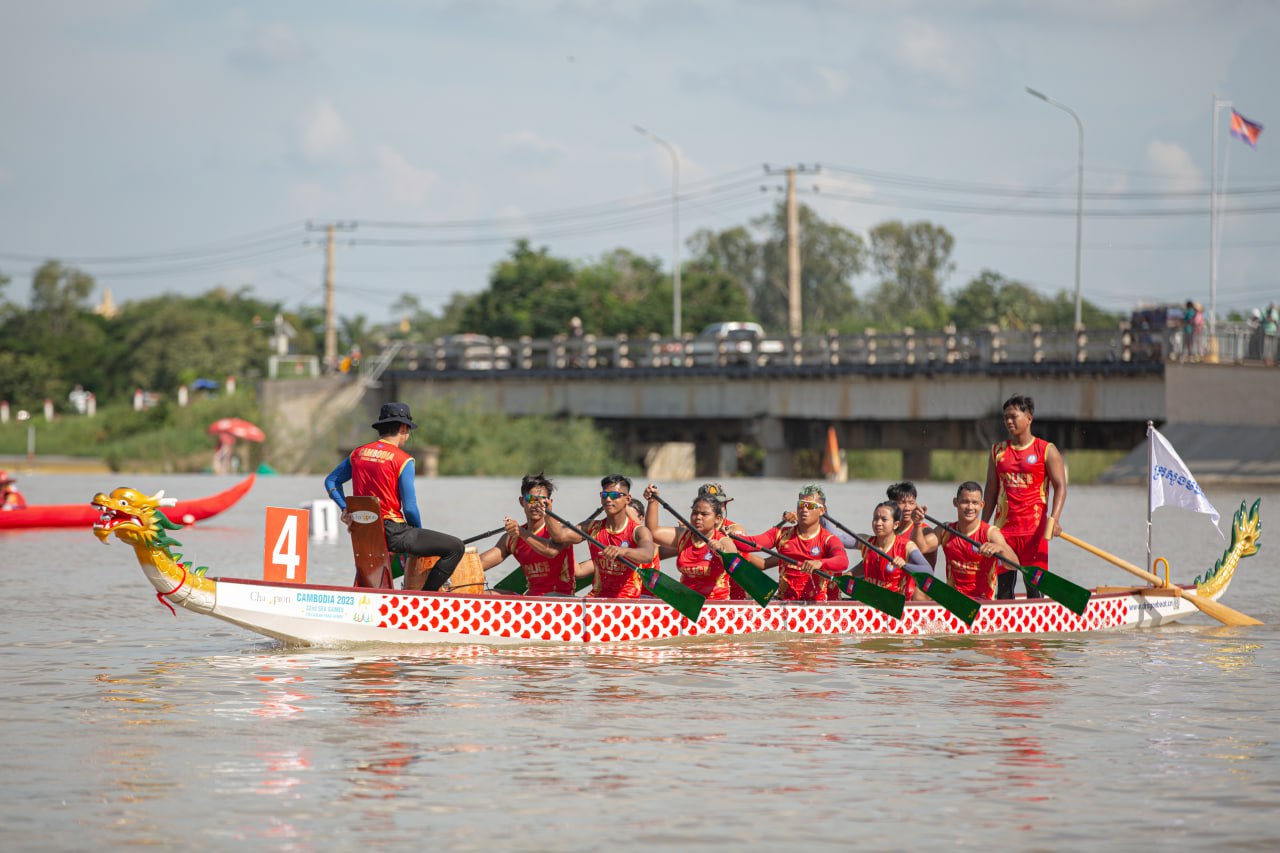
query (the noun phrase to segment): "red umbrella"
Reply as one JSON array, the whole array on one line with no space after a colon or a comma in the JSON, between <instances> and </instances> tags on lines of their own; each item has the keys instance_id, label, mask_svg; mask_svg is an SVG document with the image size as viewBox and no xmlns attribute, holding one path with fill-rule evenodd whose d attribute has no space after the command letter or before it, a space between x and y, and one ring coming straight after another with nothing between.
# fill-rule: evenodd
<instances>
[{"instance_id":1,"label":"red umbrella","mask_svg":"<svg viewBox=\"0 0 1280 853\"><path fill-rule=\"evenodd\" d=\"M256 425L241 418L221 418L213 423L208 427L208 432L213 435L229 435L249 441L260 442L265 441L265 433Z\"/></svg>"}]
</instances>

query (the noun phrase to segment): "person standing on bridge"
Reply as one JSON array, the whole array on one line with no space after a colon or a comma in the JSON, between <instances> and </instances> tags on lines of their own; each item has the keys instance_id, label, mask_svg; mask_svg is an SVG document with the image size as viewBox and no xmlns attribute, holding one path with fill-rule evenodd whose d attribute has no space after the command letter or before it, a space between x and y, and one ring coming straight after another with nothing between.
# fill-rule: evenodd
<instances>
[{"instance_id":1,"label":"person standing on bridge","mask_svg":"<svg viewBox=\"0 0 1280 853\"><path fill-rule=\"evenodd\" d=\"M412 421L409 406L399 402L382 404L379 419L371 425L380 435L376 441L357 448L325 478L326 493L342 510L342 520L348 527L352 524L341 485L351 480L354 495L370 495L378 498L389 551L420 556L435 556L439 558L424 579L405 577L405 589L439 590L451 576L464 555L465 545L455 536L422 528L414 482L416 460L402 448L417 424Z\"/></svg>"},{"instance_id":2,"label":"person standing on bridge","mask_svg":"<svg viewBox=\"0 0 1280 853\"><path fill-rule=\"evenodd\" d=\"M989 459L981 521L986 522L995 516L994 524L1001 530L1007 543L1017 555L1019 564L1048 569L1048 540L1061 534L1059 521L1066 500L1066 479L1065 464L1055 445L1031 434L1035 402L1030 396L1014 395L1003 404L1003 419L1010 438L994 445ZM1012 599L1019 573L1006 567L997 577L997 599ZM1041 591L1027 583L1027 598L1043 597ZM1050 489L1052 493L1051 510L1049 498Z\"/></svg>"}]
</instances>

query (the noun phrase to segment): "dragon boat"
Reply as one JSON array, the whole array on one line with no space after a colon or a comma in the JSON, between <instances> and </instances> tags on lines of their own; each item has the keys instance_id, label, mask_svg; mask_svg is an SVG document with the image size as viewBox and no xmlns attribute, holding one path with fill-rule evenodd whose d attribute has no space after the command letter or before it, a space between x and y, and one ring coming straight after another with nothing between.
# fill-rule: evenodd
<instances>
[{"instance_id":1,"label":"dragon boat","mask_svg":"<svg viewBox=\"0 0 1280 853\"><path fill-rule=\"evenodd\" d=\"M1241 559L1258 552L1260 532L1259 500L1248 510L1243 502L1233 518L1231 544L1213 568L1187 586L1098 587L1079 615L1049 598L985 602L970 625L933 602L907 602L899 619L859 602L771 602L764 608L752 601L706 602L695 622L658 599L623 600L568 597L532 597L488 592L469 594L271 582L247 578L209 577L173 549L182 546L167 534L179 527L167 519L160 496L150 497L127 487L107 494L98 493L91 502L99 516L93 532L105 544L114 536L131 546L159 601L227 621L289 645L320 646L356 643L464 644L595 643L651 641L685 637L760 633L850 635L1009 635L1095 631L1168 625L1198 611L1192 601L1217 601L1225 592Z\"/></svg>"},{"instance_id":2,"label":"dragon boat","mask_svg":"<svg viewBox=\"0 0 1280 853\"><path fill-rule=\"evenodd\" d=\"M0 530L12 529L71 527L91 527L99 518L99 511L91 505L82 504L64 504L30 505L24 509L0 512ZM178 501L167 514L172 519L186 525L212 517L228 509L240 500L251 488L255 480L255 475L251 474L234 486L216 494L192 500Z\"/></svg>"}]
</instances>

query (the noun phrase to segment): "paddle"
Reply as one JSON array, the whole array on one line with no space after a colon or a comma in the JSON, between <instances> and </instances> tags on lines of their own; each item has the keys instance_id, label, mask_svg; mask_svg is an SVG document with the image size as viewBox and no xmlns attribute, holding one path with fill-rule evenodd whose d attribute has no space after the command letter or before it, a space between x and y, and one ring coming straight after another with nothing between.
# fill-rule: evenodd
<instances>
[{"instance_id":1,"label":"paddle","mask_svg":"<svg viewBox=\"0 0 1280 853\"><path fill-rule=\"evenodd\" d=\"M706 543L720 559L727 574L731 576L747 594L762 607L767 606L777 593L778 584L770 578L758 567L745 560L740 554L720 551L709 538L690 524L687 520L659 495L653 494L653 498L683 525Z\"/></svg>"},{"instance_id":2,"label":"paddle","mask_svg":"<svg viewBox=\"0 0 1280 853\"><path fill-rule=\"evenodd\" d=\"M691 621L696 621L705 602L705 596L665 575L656 569L641 567L624 558L618 558L622 563L638 573L641 577L645 587L656 597L664 601ZM606 547L582 529L557 514L548 507L544 509L546 515L572 530L584 539L603 551Z\"/></svg>"},{"instance_id":3,"label":"paddle","mask_svg":"<svg viewBox=\"0 0 1280 853\"><path fill-rule=\"evenodd\" d=\"M996 557L1005 564L1023 573L1029 583L1076 614L1083 615L1091 596L1090 591L1046 569L1033 566L1022 566L997 553ZM924 518L976 547L981 547L981 543L962 533L952 525L925 514Z\"/></svg>"},{"instance_id":4,"label":"paddle","mask_svg":"<svg viewBox=\"0 0 1280 853\"><path fill-rule=\"evenodd\" d=\"M493 591L498 591L515 594L525 594L528 590L528 582L522 566L517 566L513 571L492 587ZM580 591L592 582L590 577L575 579L575 592ZM588 523L603 511L603 507L599 507L587 518ZM477 538L496 534L505 531L505 526L482 536Z\"/></svg>"},{"instance_id":5,"label":"paddle","mask_svg":"<svg viewBox=\"0 0 1280 853\"><path fill-rule=\"evenodd\" d=\"M813 572L828 580L834 581L848 597L866 604L896 619L901 618L906 597L895 591L849 576L836 576L821 570ZM756 544L750 540L730 533L730 538L775 557L789 565L797 565L795 561L774 550Z\"/></svg>"},{"instance_id":6,"label":"paddle","mask_svg":"<svg viewBox=\"0 0 1280 853\"><path fill-rule=\"evenodd\" d=\"M1236 626L1257 625L1264 624L1254 618L1207 598L1200 597L1177 586L1166 586L1164 581L1158 576L1125 561L1120 558L1062 531L1059 536L1063 539L1158 587L1170 590L1172 594L1188 601L1203 612L1226 625Z\"/></svg>"},{"instance_id":7,"label":"paddle","mask_svg":"<svg viewBox=\"0 0 1280 853\"><path fill-rule=\"evenodd\" d=\"M980 603L961 593L952 586L926 572L915 571L905 567L901 569L914 577L920 589L934 601L968 625L972 625L980 607ZM827 520L866 547L891 563L893 558L866 538L854 532L828 514Z\"/></svg>"}]
</instances>

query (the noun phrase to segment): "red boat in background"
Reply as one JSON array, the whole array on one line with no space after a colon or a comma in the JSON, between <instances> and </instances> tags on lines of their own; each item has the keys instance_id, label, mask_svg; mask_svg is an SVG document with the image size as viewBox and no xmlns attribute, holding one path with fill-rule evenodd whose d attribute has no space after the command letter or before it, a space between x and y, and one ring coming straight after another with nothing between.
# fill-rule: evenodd
<instances>
[{"instance_id":1,"label":"red boat in background","mask_svg":"<svg viewBox=\"0 0 1280 853\"><path fill-rule=\"evenodd\" d=\"M63 505L30 505L24 509L0 512L0 530L63 527L92 527L99 518L101 510L88 503ZM165 507L165 514L176 523L188 525L221 513L236 503L250 490L256 475L250 474L244 481L222 492L198 499L178 501L175 507Z\"/></svg>"}]
</instances>

